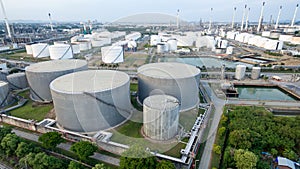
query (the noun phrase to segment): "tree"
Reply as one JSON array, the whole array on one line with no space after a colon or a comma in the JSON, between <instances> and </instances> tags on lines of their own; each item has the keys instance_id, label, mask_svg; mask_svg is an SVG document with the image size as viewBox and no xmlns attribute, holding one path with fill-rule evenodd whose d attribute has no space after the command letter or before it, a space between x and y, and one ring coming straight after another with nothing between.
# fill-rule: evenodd
<instances>
[{"instance_id":1,"label":"tree","mask_svg":"<svg viewBox=\"0 0 300 169\"><path fill-rule=\"evenodd\" d=\"M15 134L11 134L13 133L9 134L8 134L2 139L1 144L2 149L6 152L6 155L11 156L9 155L13 155L17 148L20 141L20 138Z\"/></svg>"},{"instance_id":2,"label":"tree","mask_svg":"<svg viewBox=\"0 0 300 169\"><path fill-rule=\"evenodd\" d=\"M17 150L16 148L15 154L18 155L16 156L20 158L24 157L31 152L33 152L33 146L30 144L28 144L24 142L20 142L18 145Z\"/></svg>"},{"instance_id":3,"label":"tree","mask_svg":"<svg viewBox=\"0 0 300 169\"><path fill-rule=\"evenodd\" d=\"M0 143L2 140L6 135L11 133L12 132L12 128L11 127L7 127L3 126L5 127L0 127Z\"/></svg>"},{"instance_id":4,"label":"tree","mask_svg":"<svg viewBox=\"0 0 300 169\"><path fill-rule=\"evenodd\" d=\"M49 132L44 134L39 137L38 141L42 143L42 146L48 149L53 149L59 144L65 142L65 140L61 137L62 135L60 133L56 132Z\"/></svg>"},{"instance_id":5,"label":"tree","mask_svg":"<svg viewBox=\"0 0 300 169\"><path fill-rule=\"evenodd\" d=\"M27 168L29 167L27 166L33 166L33 162L35 158L35 154L34 153L30 153L28 154L24 157L19 160L19 163L20 167Z\"/></svg>"},{"instance_id":6,"label":"tree","mask_svg":"<svg viewBox=\"0 0 300 169\"><path fill-rule=\"evenodd\" d=\"M220 155L221 153L221 146L220 146L216 144L213 145L213 150L216 154Z\"/></svg>"},{"instance_id":7,"label":"tree","mask_svg":"<svg viewBox=\"0 0 300 169\"><path fill-rule=\"evenodd\" d=\"M171 162L170 161L162 160L162 161L158 163L156 169L176 169L175 165Z\"/></svg>"},{"instance_id":8,"label":"tree","mask_svg":"<svg viewBox=\"0 0 300 169\"><path fill-rule=\"evenodd\" d=\"M295 162L298 158L298 156L293 150L285 149L283 153L283 156L291 160L295 160Z\"/></svg>"},{"instance_id":9,"label":"tree","mask_svg":"<svg viewBox=\"0 0 300 169\"><path fill-rule=\"evenodd\" d=\"M85 169L86 167L81 164L74 161L71 161L68 166L68 169Z\"/></svg>"},{"instance_id":10,"label":"tree","mask_svg":"<svg viewBox=\"0 0 300 169\"><path fill-rule=\"evenodd\" d=\"M129 149L122 153L122 157L120 159L120 169L141 169L156 168L157 162L156 158L149 153L151 152L146 151L142 146L138 145L132 145Z\"/></svg>"},{"instance_id":11,"label":"tree","mask_svg":"<svg viewBox=\"0 0 300 169\"><path fill-rule=\"evenodd\" d=\"M251 136L249 131L247 130L235 130L231 132L230 132L228 140L230 145L232 145L234 148L247 149L251 148L251 144L252 145L250 141L251 140Z\"/></svg>"},{"instance_id":12,"label":"tree","mask_svg":"<svg viewBox=\"0 0 300 169\"><path fill-rule=\"evenodd\" d=\"M98 147L91 143L87 141L81 141L76 143L71 146L71 151L72 151L76 154L77 154L80 159L83 160L87 159L89 156L93 155L96 150L97 152Z\"/></svg>"},{"instance_id":13,"label":"tree","mask_svg":"<svg viewBox=\"0 0 300 169\"><path fill-rule=\"evenodd\" d=\"M236 162L236 167L239 169L252 169L256 168L256 166L258 159L257 157L253 152L241 149L239 149L235 151L234 155L234 159Z\"/></svg>"},{"instance_id":14,"label":"tree","mask_svg":"<svg viewBox=\"0 0 300 169\"><path fill-rule=\"evenodd\" d=\"M36 154L32 162L29 162L29 164L31 164L34 169L44 169L44 168L59 169L64 168L64 164L63 164L62 160L55 158L56 157L46 155L43 151L42 153L40 153Z\"/></svg>"},{"instance_id":15,"label":"tree","mask_svg":"<svg viewBox=\"0 0 300 169\"><path fill-rule=\"evenodd\" d=\"M106 168L104 164L96 164L95 167L91 168L94 169L108 169L107 166Z\"/></svg>"}]
</instances>

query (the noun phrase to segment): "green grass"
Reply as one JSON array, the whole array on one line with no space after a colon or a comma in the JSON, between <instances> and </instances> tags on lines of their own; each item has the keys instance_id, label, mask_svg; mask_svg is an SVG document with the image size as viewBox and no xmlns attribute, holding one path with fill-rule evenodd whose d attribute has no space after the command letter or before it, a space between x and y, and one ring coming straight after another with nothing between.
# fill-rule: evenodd
<instances>
[{"instance_id":1,"label":"green grass","mask_svg":"<svg viewBox=\"0 0 300 169\"><path fill-rule=\"evenodd\" d=\"M198 117L200 114L204 114L205 113L205 109L203 109L199 108L198 111Z\"/></svg>"},{"instance_id":2,"label":"green grass","mask_svg":"<svg viewBox=\"0 0 300 169\"><path fill-rule=\"evenodd\" d=\"M136 83L131 83L130 86L130 91L137 91L138 89L138 84Z\"/></svg>"},{"instance_id":3,"label":"green grass","mask_svg":"<svg viewBox=\"0 0 300 169\"><path fill-rule=\"evenodd\" d=\"M143 137L140 131L143 124L141 123L135 122L130 120L123 125L117 128L116 131L121 134L125 135L129 137L138 138L143 138Z\"/></svg>"},{"instance_id":4,"label":"green grass","mask_svg":"<svg viewBox=\"0 0 300 169\"><path fill-rule=\"evenodd\" d=\"M14 110L10 111L9 114L13 116L25 119L32 119L38 121L40 121L44 119L49 111L54 108L52 104L36 105L32 100L28 99L28 102L23 106ZM20 95L26 98L29 98L29 91L24 92L20 93Z\"/></svg>"},{"instance_id":5,"label":"green grass","mask_svg":"<svg viewBox=\"0 0 300 169\"><path fill-rule=\"evenodd\" d=\"M177 145L168 151L163 154L168 155L173 157L178 158L179 158L181 157L180 150L185 148L186 146L186 144L182 143L178 143Z\"/></svg>"}]
</instances>

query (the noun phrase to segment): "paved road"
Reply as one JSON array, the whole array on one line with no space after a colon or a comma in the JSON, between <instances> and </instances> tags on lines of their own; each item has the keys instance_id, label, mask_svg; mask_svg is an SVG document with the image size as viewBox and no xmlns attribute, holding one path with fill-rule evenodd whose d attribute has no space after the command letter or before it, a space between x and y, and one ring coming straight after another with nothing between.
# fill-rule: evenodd
<instances>
[{"instance_id":1,"label":"paved road","mask_svg":"<svg viewBox=\"0 0 300 169\"><path fill-rule=\"evenodd\" d=\"M13 169L5 165L0 163L0 169Z\"/></svg>"},{"instance_id":2,"label":"paved road","mask_svg":"<svg viewBox=\"0 0 300 169\"><path fill-rule=\"evenodd\" d=\"M100 161L117 166L119 166L120 159L115 158L105 155L97 153L94 153L94 155L90 157ZM35 134L31 133L24 132L19 130L13 129L13 132L17 135L23 138L37 142L38 142L38 138L39 136ZM58 147L65 150L70 151L70 149L71 145L66 143L61 143Z\"/></svg>"},{"instance_id":3,"label":"paved road","mask_svg":"<svg viewBox=\"0 0 300 169\"><path fill-rule=\"evenodd\" d=\"M214 93L209 86L207 82L202 81L203 86L205 89L208 95L211 99L215 107L215 110L214 117L212 117L212 122L211 126L205 147L201 159L199 169L208 169L210 164L211 155L215 138L216 137L217 129L221 116L223 112L223 108L225 104L225 101L221 99L218 98Z\"/></svg>"}]
</instances>

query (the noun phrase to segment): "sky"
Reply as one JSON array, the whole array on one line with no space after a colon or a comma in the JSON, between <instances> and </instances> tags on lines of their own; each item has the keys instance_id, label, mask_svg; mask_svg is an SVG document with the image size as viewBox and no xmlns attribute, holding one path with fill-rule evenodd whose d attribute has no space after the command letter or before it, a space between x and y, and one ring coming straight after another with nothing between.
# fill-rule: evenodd
<instances>
[{"instance_id":1,"label":"sky","mask_svg":"<svg viewBox=\"0 0 300 169\"><path fill-rule=\"evenodd\" d=\"M2 0L5 6L8 19L11 20L48 20L48 13L51 13L53 21L79 21L96 20L102 22L112 22L124 17L136 14L145 13L160 13L172 15L176 15L177 9L180 9L180 18L187 21L198 21L201 19L204 21L208 21L210 16L210 8L213 8L213 21L222 21L229 22L232 20L233 8L237 6L236 22L241 21L244 7L246 3L250 8L249 22L258 21L263 0L128 0L124 1L120 0ZM270 15L272 15L275 22L278 14L279 6L283 6L282 12L280 20L292 20L297 2L300 3L300 0L265 0L266 4L265 7L264 18L265 22L270 20ZM300 20L300 9L295 20ZM4 18L1 10L0 15L0 19Z\"/></svg>"}]
</instances>

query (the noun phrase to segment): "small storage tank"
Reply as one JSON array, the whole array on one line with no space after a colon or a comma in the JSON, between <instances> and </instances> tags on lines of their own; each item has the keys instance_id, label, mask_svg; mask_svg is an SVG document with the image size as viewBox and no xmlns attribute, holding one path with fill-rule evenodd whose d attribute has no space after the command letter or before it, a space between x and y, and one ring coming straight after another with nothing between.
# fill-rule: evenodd
<instances>
[{"instance_id":1,"label":"small storage tank","mask_svg":"<svg viewBox=\"0 0 300 169\"><path fill-rule=\"evenodd\" d=\"M106 45L111 44L111 38L93 38L91 41L93 47L100 47Z\"/></svg>"},{"instance_id":2,"label":"small storage tank","mask_svg":"<svg viewBox=\"0 0 300 169\"><path fill-rule=\"evenodd\" d=\"M244 79L246 72L246 66L244 65L237 65L235 74L235 78L238 80L240 80Z\"/></svg>"},{"instance_id":3,"label":"small storage tank","mask_svg":"<svg viewBox=\"0 0 300 169\"><path fill-rule=\"evenodd\" d=\"M80 52L80 45L77 43L73 43L71 44L72 46L73 54L79 54Z\"/></svg>"},{"instance_id":4,"label":"small storage tank","mask_svg":"<svg viewBox=\"0 0 300 169\"><path fill-rule=\"evenodd\" d=\"M222 49L226 49L228 45L228 41L226 40L218 40L217 43L217 48Z\"/></svg>"},{"instance_id":5,"label":"small storage tank","mask_svg":"<svg viewBox=\"0 0 300 169\"><path fill-rule=\"evenodd\" d=\"M80 51L84 51L88 50L92 48L91 41L89 40L81 40L79 41L78 41L80 49Z\"/></svg>"},{"instance_id":6,"label":"small storage tank","mask_svg":"<svg viewBox=\"0 0 300 169\"><path fill-rule=\"evenodd\" d=\"M106 46L108 47L103 47L101 48L102 60L105 63L120 63L124 61L124 55L123 48L120 46Z\"/></svg>"},{"instance_id":7,"label":"small storage tank","mask_svg":"<svg viewBox=\"0 0 300 169\"><path fill-rule=\"evenodd\" d=\"M169 51L173 52L177 50L177 40L173 38L172 38L167 41L167 42L169 49Z\"/></svg>"},{"instance_id":8,"label":"small storage tank","mask_svg":"<svg viewBox=\"0 0 300 169\"><path fill-rule=\"evenodd\" d=\"M51 82L50 86L58 125L66 129L77 132L91 133L112 128L120 124L130 117L131 113L130 90L130 77L125 73L117 71L105 70L91 70L87 71L77 72L60 77Z\"/></svg>"},{"instance_id":9,"label":"small storage tank","mask_svg":"<svg viewBox=\"0 0 300 169\"><path fill-rule=\"evenodd\" d=\"M48 102L52 101L52 97L51 96L49 86L50 82L59 77L63 75L79 71L86 70L88 69L87 61L83 60L53 60L51 61L41 62L33 64L25 68L26 75L27 79L30 89L31 99L35 101L42 102Z\"/></svg>"},{"instance_id":10,"label":"small storage tank","mask_svg":"<svg viewBox=\"0 0 300 169\"><path fill-rule=\"evenodd\" d=\"M263 37L270 37L271 32L269 31L263 31L262 34Z\"/></svg>"},{"instance_id":11,"label":"small storage tank","mask_svg":"<svg viewBox=\"0 0 300 169\"><path fill-rule=\"evenodd\" d=\"M158 43L157 46L157 53L164 53L168 52L168 44L166 43Z\"/></svg>"},{"instance_id":12,"label":"small storage tank","mask_svg":"<svg viewBox=\"0 0 300 169\"><path fill-rule=\"evenodd\" d=\"M283 46L283 41L273 40L269 40L269 41L265 43L264 48L268 50L282 50Z\"/></svg>"},{"instance_id":13,"label":"small storage tank","mask_svg":"<svg viewBox=\"0 0 300 169\"><path fill-rule=\"evenodd\" d=\"M258 79L259 79L261 71L261 68L259 67L253 67L252 70L251 75L251 79L255 80Z\"/></svg>"},{"instance_id":14,"label":"small storage tank","mask_svg":"<svg viewBox=\"0 0 300 169\"><path fill-rule=\"evenodd\" d=\"M49 51L49 47L48 44L44 43L37 43L39 44L35 44L31 45L32 49L33 56L34 58L38 58L49 57L50 55Z\"/></svg>"},{"instance_id":15,"label":"small storage tank","mask_svg":"<svg viewBox=\"0 0 300 169\"><path fill-rule=\"evenodd\" d=\"M131 49L136 49L137 48L137 44L136 41L131 40L129 41L128 42L128 48Z\"/></svg>"},{"instance_id":16,"label":"small storage tank","mask_svg":"<svg viewBox=\"0 0 300 169\"><path fill-rule=\"evenodd\" d=\"M7 80L11 89L14 90L24 89L28 87L28 83L27 81L25 72L21 72L23 73L14 73L7 76Z\"/></svg>"},{"instance_id":17,"label":"small storage tank","mask_svg":"<svg viewBox=\"0 0 300 169\"><path fill-rule=\"evenodd\" d=\"M292 41L293 35L280 35L279 40L282 41L287 42L291 42Z\"/></svg>"},{"instance_id":18,"label":"small storage tank","mask_svg":"<svg viewBox=\"0 0 300 169\"><path fill-rule=\"evenodd\" d=\"M157 44L161 42L161 37L157 35L151 35L150 40L150 45L152 46L156 46Z\"/></svg>"},{"instance_id":19,"label":"small storage tank","mask_svg":"<svg viewBox=\"0 0 300 169\"><path fill-rule=\"evenodd\" d=\"M144 99L152 95L159 94L163 94L170 95L176 97L180 101L181 105L181 111L185 111L193 108L199 103L199 99L198 95L199 91L200 73L200 70L193 66L187 64L179 63L167 62L169 63L155 63L144 65L138 68L138 99L140 103L143 103Z\"/></svg>"},{"instance_id":20,"label":"small storage tank","mask_svg":"<svg viewBox=\"0 0 300 169\"><path fill-rule=\"evenodd\" d=\"M68 44L68 41L58 41L54 42L54 45L67 44Z\"/></svg>"},{"instance_id":21,"label":"small storage tank","mask_svg":"<svg viewBox=\"0 0 300 169\"><path fill-rule=\"evenodd\" d=\"M174 138L178 131L179 119L179 113L180 107L178 99L172 96L166 95L153 95L148 97L144 100L143 107L143 128L144 134L152 139L157 140L169 140L173 138Z\"/></svg>"},{"instance_id":22,"label":"small storage tank","mask_svg":"<svg viewBox=\"0 0 300 169\"><path fill-rule=\"evenodd\" d=\"M32 47L32 46L28 44L29 45L25 45L26 52L28 55L32 55L33 54Z\"/></svg>"},{"instance_id":23,"label":"small storage tank","mask_svg":"<svg viewBox=\"0 0 300 169\"><path fill-rule=\"evenodd\" d=\"M279 38L281 34L278 32L271 32L269 37L274 39L278 39Z\"/></svg>"},{"instance_id":24,"label":"small storage tank","mask_svg":"<svg viewBox=\"0 0 300 169\"><path fill-rule=\"evenodd\" d=\"M0 107L3 107L7 105L11 102L11 97L9 89L9 84L7 82L1 81L0 82Z\"/></svg>"},{"instance_id":25,"label":"small storage tank","mask_svg":"<svg viewBox=\"0 0 300 169\"><path fill-rule=\"evenodd\" d=\"M67 44L56 44L58 45L53 45L49 47L50 57L52 60L56 60L69 59L73 58L73 54L71 45Z\"/></svg>"},{"instance_id":26,"label":"small storage tank","mask_svg":"<svg viewBox=\"0 0 300 169\"><path fill-rule=\"evenodd\" d=\"M226 48L226 54L230 55L233 54L234 47L230 46Z\"/></svg>"}]
</instances>

